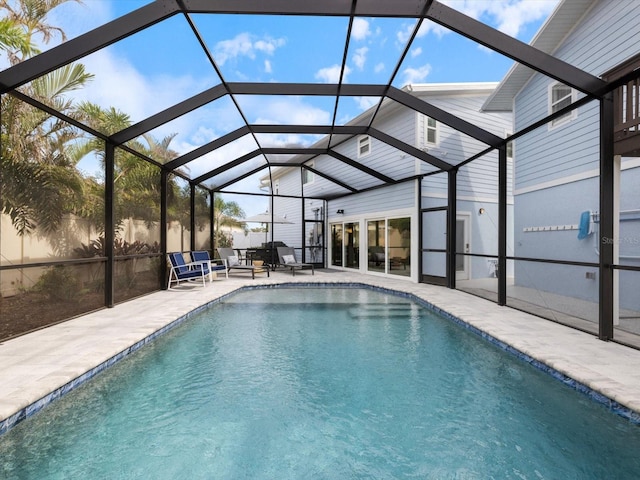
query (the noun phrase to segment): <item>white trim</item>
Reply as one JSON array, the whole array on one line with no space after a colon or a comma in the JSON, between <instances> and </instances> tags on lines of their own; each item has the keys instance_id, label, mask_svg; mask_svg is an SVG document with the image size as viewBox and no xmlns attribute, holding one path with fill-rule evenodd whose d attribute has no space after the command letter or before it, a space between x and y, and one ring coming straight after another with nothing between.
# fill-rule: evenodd
<instances>
[{"instance_id":1,"label":"white trim","mask_svg":"<svg viewBox=\"0 0 640 480\"><path fill-rule=\"evenodd\" d=\"M577 92L575 89L557 81L554 81L548 85L547 95L548 105L548 115L554 114L553 107L553 103L552 101L554 88L559 87L565 87L569 89L570 103L574 103L577 99ZM572 111L547 123L548 131L554 130L574 120L577 116L577 109L573 109Z\"/></svg>"},{"instance_id":2,"label":"white trim","mask_svg":"<svg viewBox=\"0 0 640 480\"><path fill-rule=\"evenodd\" d=\"M302 185L310 185L314 183L315 179L315 174L309 170L303 169L303 173L302 174L303 178L302 181ZM315 164L316 163L312 160L307 163L303 164L309 166L310 168L314 168ZM304 180L306 175L307 177L308 175L309 181L305 182Z\"/></svg>"},{"instance_id":3,"label":"white trim","mask_svg":"<svg viewBox=\"0 0 640 480\"><path fill-rule=\"evenodd\" d=\"M425 148L434 147L438 146L439 142L440 133L439 122L434 118L427 115L422 115L422 129L423 141L422 146ZM430 130L433 130L435 134L435 139L432 143L428 140L429 136L428 134ZM435 127L429 127L429 118L435 122Z\"/></svg>"},{"instance_id":4,"label":"white trim","mask_svg":"<svg viewBox=\"0 0 640 480\"><path fill-rule=\"evenodd\" d=\"M487 197L465 196L457 196L457 201L467 201L474 202L487 203L498 204L498 201L496 197ZM435 198L446 199L448 198L446 194L434 193L429 193L428 195L424 195L423 198ZM513 199L511 195L507 200L507 204L513 204Z\"/></svg>"},{"instance_id":5,"label":"white trim","mask_svg":"<svg viewBox=\"0 0 640 480\"><path fill-rule=\"evenodd\" d=\"M471 253L471 244L472 234L471 230L472 226L472 214L468 211L460 211L456 213L456 223L459 219L464 223L463 232L463 243L469 246L468 249L465 245L463 253ZM459 272L457 269L455 272L456 280L468 280L472 278L471 265L470 257L466 255L463 258L463 270ZM456 227L456 234L458 234L458 230Z\"/></svg>"},{"instance_id":6,"label":"white trim","mask_svg":"<svg viewBox=\"0 0 640 480\"><path fill-rule=\"evenodd\" d=\"M357 150L357 158L360 158L365 157L371 154L372 148L372 144L371 137L368 135L359 135L357 138L356 146ZM363 140L367 140L366 143L368 150L364 153L361 152L361 143Z\"/></svg>"},{"instance_id":7,"label":"white trim","mask_svg":"<svg viewBox=\"0 0 640 480\"><path fill-rule=\"evenodd\" d=\"M440 93L484 93L491 92L500 84L497 82L452 82L450 83L437 83L415 84L408 84L402 89L408 92L423 93L435 92Z\"/></svg>"},{"instance_id":8,"label":"white trim","mask_svg":"<svg viewBox=\"0 0 640 480\"><path fill-rule=\"evenodd\" d=\"M598 177L600 173L599 169L593 169L587 171L558 179L553 180L515 190L513 195L519 195L545 189L591 178ZM625 170L640 167L640 158L631 158L622 162L621 170Z\"/></svg>"}]
</instances>

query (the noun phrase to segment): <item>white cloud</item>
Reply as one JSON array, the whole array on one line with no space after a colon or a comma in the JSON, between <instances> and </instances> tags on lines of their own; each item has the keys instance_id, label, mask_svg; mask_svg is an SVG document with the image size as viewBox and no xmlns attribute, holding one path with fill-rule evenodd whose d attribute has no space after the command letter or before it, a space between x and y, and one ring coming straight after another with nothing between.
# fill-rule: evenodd
<instances>
[{"instance_id":1,"label":"white cloud","mask_svg":"<svg viewBox=\"0 0 640 480\"><path fill-rule=\"evenodd\" d=\"M378 97L353 97L354 100L361 111L364 111L372 107L377 104L380 100L380 98Z\"/></svg>"},{"instance_id":2,"label":"white cloud","mask_svg":"<svg viewBox=\"0 0 640 480\"><path fill-rule=\"evenodd\" d=\"M269 60L265 60L264 63L264 67L265 73L272 73L272 65L270 61Z\"/></svg>"},{"instance_id":3,"label":"white cloud","mask_svg":"<svg viewBox=\"0 0 640 480\"><path fill-rule=\"evenodd\" d=\"M123 58L116 58L107 50L102 50L83 58L82 62L85 66L87 71L95 75L94 79L84 88L73 92L74 101L89 101L99 105L104 108L112 107L129 114L132 121L139 121L160 110L169 106L177 89L163 89L154 84L158 79L146 78Z\"/></svg>"},{"instance_id":4,"label":"white cloud","mask_svg":"<svg viewBox=\"0 0 640 480\"><path fill-rule=\"evenodd\" d=\"M333 66L320 69L315 75L315 78L320 80L326 83L337 83L340 81L341 65L333 65ZM347 65L345 68L343 82L345 82L351 70Z\"/></svg>"},{"instance_id":5,"label":"white cloud","mask_svg":"<svg viewBox=\"0 0 640 480\"><path fill-rule=\"evenodd\" d=\"M417 48L412 49L410 55L414 58L422 54L422 50L423 51L421 47L417 47Z\"/></svg>"},{"instance_id":6,"label":"white cloud","mask_svg":"<svg viewBox=\"0 0 640 480\"><path fill-rule=\"evenodd\" d=\"M404 79L404 84L416 83L420 83L424 82L427 77L430 73L432 68L430 64L426 64L421 67L415 68L408 68L403 71Z\"/></svg>"},{"instance_id":7,"label":"white cloud","mask_svg":"<svg viewBox=\"0 0 640 480\"><path fill-rule=\"evenodd\" d=\"M330 112L319 107L305 102L304 98L293 96L254 97L247 96L242 99L241 106L246 115L250 115L248 119L249 123L262 124L287 124L291 125L302 124L325 125L330 124L331 114Z\"/></svg>"},{"instance_id":8,"label":"white cloud","mask_svg":"<svg viewBox=\"0 0 640 480\"><path fill-rule=\"evenodd\" d=\"M538 21L546 18L556 6L558 0L539 0L534 2L525 2L521 1L515 4L506 5L505 8L497 9L493 12L499 22L497 29L516 38L525 24Z\"/></svg>"},{"instance_id":9,"label":"white cloud","mask_svg":"<svg viewBox=\"0 0 640 480\"><path fill-rule=\"evenodd\" d=\"M444 4L473 18L484 22L511 36L516 37L522 30L525 24L543 21L553 10L560 0L441 0ZM440 37L451 32L446 28L426 19L422 24L417 34L417 38L423 37L431 32ZM401 30L396 33L397 39L401 44L405 44L409 39L415 27L415 23L405 24Z\"/></svg>"},{"instance_id":10,"label":"white cloud","mask_svg":"<svg viewBox=\"0 0 640 480\"><path fill-rule=\"evenodd\" d=\"M385 70L385 66L383 62L381 62L377 64L376 65L374 68L375 73L379 73Z\"/></svg>"},{"instance_id":11,"label":"white cloud","mask_svg":"<svg viewBox=\"0 0 640 480\"><path fill-rule=\"evenodd\" d=\"M254 35L245 32L237 35L232 39L220 41L214 46L214 57L219 65L222 66L228 61L240 57L247 57L254 60L257 51L267 55L273 55L276 49L284 45L286 42L284 38L274 39L270 37L265 37L261 39L255 39Z\"/></svg>"},{"instance_id":12,"label":"white cloud","mask_svg":"<svg viewBox=\"0 0 640 480\"><path fill-rule=\"evenodd\" d=\"M351 34L354 39L360 41L364 39L372 33L369 29L369 23L367 20L360 18L355 18L352 25L352 29Z\"/></svg>"},{"instance_id":13,"label":"white cloud","mask_svg":"<svg viewBox=\"0 0 640 480\"><path fill-rule=\"evenodd\" d=\"M355 53L352 58L356 66L359 70L363 70L366 60L366 56L369 49L366 47L362 47L357 49L356 49Z\"/></svg>"},{"instance_id":14,"label":"white cloud","mask_svg":"<svg viewBox=\"0 0 640 480\"><path fill-rule=\"evenodd\" d=\"M439 38L449 32L446 28L428 20L422 21L422 23L415 38L420 38L432 32ZM416 25L415 23L404 25L403 29L398 31L396 35L398 42L403 45L408 42L412 35Z\"/></svg>"},{"instance_id":15,"label":"white cloud","mask_svg":"<svg viewBox=\"0 0 640 480\"><path fill-rule=\"evenodd\" d=\"M267 37L267 39L259 40L254 43L254 47L255 49L264 53L268 55L273 55L276 49L283 46L287 42L282 38L274 39Z\"/></svg>"},{"instance_id":16,"label":"white cloud","mask_svg":"<svg viewBox=\"0 0 640 480\"><path fill-rule=\"evenodd\" d=\"M47 23L51 25L60 26L65 33L68 39L74 38L78 36L102 25L114 19L116 16L111 7L112 3L105 1L93 1L87 4L86 0L82 3L70 2L61 4L49 12L46 19Z\"/></svg>"},{"instance_id":17,"label":"white cloud","mask_svg":"<svg viewBox=\"0 0 640 480\"><path fill-rule=\"evenodd\" d=\"M478 19L486 18L489 24L495 25L497 29L516 38L527 23L537 22L546 18L557 5L559 0L442 0L445 4L473 18Z\"/></svg>"}]
</instances>

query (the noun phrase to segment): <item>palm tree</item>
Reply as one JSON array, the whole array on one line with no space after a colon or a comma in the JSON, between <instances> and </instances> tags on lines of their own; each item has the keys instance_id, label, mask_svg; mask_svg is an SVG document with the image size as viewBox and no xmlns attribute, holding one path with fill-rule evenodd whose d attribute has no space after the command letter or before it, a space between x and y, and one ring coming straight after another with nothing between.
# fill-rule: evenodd
<instances>
[{"instance_id":1,"label":"palm tree","mask_svg":"<svg viewBox=\"0 0 640 480\"><path fill-rule=\"evenodd\" d=\"M38 226L45 232L55 231L63 216L82 205L83 179L76 167L76 161L68 149L80 136L79 132L70 125L9 95L2 96L2 147L0 161L0 170L2 177L2 195L0 199L0 210L10 215L13 225L21 235L31 232ZM91 75L86 73L82 65L70 65L34 81L25 90L34 98L54 106L61 112L69 113L73 111L73 104L63 97L66 93L79 87L91 79Z\"/></svg>"},{"instance_id":2,"label":"palm tree","mask_svg":"<svg viewBox=\"0 0 640 480\"><path fill-rule=\"evenodd\" d=\"M7 52L18 52L23 57L27 57L32 56L38 52L34 45L32 45L29 38L23 30L12 20L8 18L2 18L0 21L0 50Z\"/></svg>"},{"instance_id":3,"label":"palm tree","mask_svg":"<svg viewBox=\"0 0 640 480\"><path fill-rule=\"evenodd\" d=\"M160 219L160 186L161 172L159 167L122 149L115 149L115 174L114 178L116 201L115 213L117 226L126 218L142 219L150 224ZM110 135L126 128L132 124L128 115L113 108L104 109L97 105L89 102L83 102L78 107L78 118L88 125L106 135ZM144 134L142 138L129 142L129 147L162 164L174 159L178 154L169 147L176 134L171 134L159 141L149 134ZM102 139L90 137L77 147L77 155L84 156L90 154L96 155L104 164L105 147ZM172 207L176 199L183 196L174 178L170 176L168 192L169 202ZM100 212L87 212L83 214L97 220L96 225L103 226L99 218ZM177 213L173 213L175 209L171 208L169 213L170 219L177 219ZM103 212L103 204L97 202L94 207ZM186 196L186 205L188 208L188 196ZM183 204L178 208L185 208Z\"/></svg>"},{"instance_id":4,"label":"palm tree","mask_svg":"<svg viewBox=\"0 0 640 480\"><path fill-rule=\"evenodd\" d=\"M0 46L7 52L11 64L15 64L32 55L39 52L33 45L33 38L38 35L43 43L48 44L57 33L62 41L66 41L66 36L61 28L47 24L46 19L50 11L59 6L70 1L80 3L80 0L0 0L0 9L3 14L4 21L8 22L9 27L13 26L21 31L20 40L16 42L0 42ZM17 32L9 32L9 38Z\"/></svg>"},{"instance_id":5,"label":"palm tree","mask_svg":"<svg viewBox=\"0 0 640 480\"><path fill-rule=\"evenodd\" d=\"M242 208L235 201L226 202L221 195L214 196L214 222L215 242L218 247L232 247L232 238L222 230L222 226L231 228L236 227L246 229L246 225L240 220L246 216Z\"/></svg>"},{"instance_id":6,"label":"palm tree","mask_svg":"<svg viewBox=\"0 0 640 480\"><path fill-rule=\"evenodd\" d=\"M46 233L57 228L64 214L74 210L82 204L83 180L68 149L80 135L75 128L9 95L2 96L0 170L2 190L0 197L0 211L9 215L16 230L22 235L31 232L38 226ZM39 34L46 43L58 32L64 40L64 33L58 28L45 23L46 14L53 8L69 0L0 0L0 7L5 15L0 24L0 50L6 52L11 63L14 64L38 52L33 45L33 37ZM68 65L21 87L21 91L30 97L52 106L63 113L73 114L73 103L64 97L67 93L81 87L93 77L80 65Z\"/></svg>"}]
</instances>

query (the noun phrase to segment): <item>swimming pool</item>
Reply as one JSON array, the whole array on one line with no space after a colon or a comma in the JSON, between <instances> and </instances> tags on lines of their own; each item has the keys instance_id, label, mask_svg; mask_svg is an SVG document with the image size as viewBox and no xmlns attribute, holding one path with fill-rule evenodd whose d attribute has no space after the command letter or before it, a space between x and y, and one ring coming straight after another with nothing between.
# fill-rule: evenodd
<instances>
[{"instance_id":1,"label":"swimming pool","mask_svg":"<svg viewBox=\"0 0 640 480\"><path fill-rule=\"evenodd\" d=\"M362 289L278 289L242 291L190 320L0 437L0 478L401 478L632 478L639 474L640 428L608 412L603 407L467 331L404 298Z\"/></svg>"}]
</instances>

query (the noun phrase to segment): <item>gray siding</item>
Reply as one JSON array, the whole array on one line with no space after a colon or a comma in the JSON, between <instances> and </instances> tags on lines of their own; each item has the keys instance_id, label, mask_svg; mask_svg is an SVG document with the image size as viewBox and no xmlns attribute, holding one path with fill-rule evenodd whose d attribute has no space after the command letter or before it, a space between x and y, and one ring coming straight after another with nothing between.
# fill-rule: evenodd
<instances>
[{"instance_id":1,"label":"gray siding","mask_svg":"<svg viewBox=\"0 0 640 480\"><path fill-rule=\"evenodd\" d=\"M484 112L479 110L486 99L486 95L461 95L457 96L441 96L429 97L429 103L473 124L478 126L500 137L504 138L507 132L511 132L513 128L511 124L511 114L502 112ZM496 150L473 162L461 172L458 183L459 195L475 198L497 197L497 174L498 156ZM441 123L438 126L438 144L431 153L444 161L455 165L487 148L487 145ZM439 175L426 178L423 183L423 196L433 194L440 196L447 194L447 178ZM424 134L425 116L418 114L418 147L426 145ZM511 175L509 175L509 194L511 194ZM430 171L429 167L423 167L423 171Z\"/></svg>"},{"instance_id":2,"label":"gray siding","mask_svg":"<svg viewBox=\"0 0 640 480\"><path fill-rule=\"evenodd\" d=\"M516 141L516 189L533 188L540 183L557 181L572 175L582 174L598 168L599 144L599 119L597 102L592 102L578 110L577 118L566 124L550 130L546 126ZM595 5L587 14L579 26L572 31L554 55L594 75L598 76L636 54L640 51L640 23L638 19L638 2L630 0L603 0ZM548 115L548 87L556 82L537 73L515 99L515 123L518 130Z\"/></svg>"},{"instance_id":3,"label":"gray siding","mask_svg":"<svg viewBox=\"0 0 640 480\"><path fill-rule=\"evenodd\" d=\"M360 194L353 195L332 201L328 205L329 221L337 221L340 217L336 217L335 212L339 209L344 209L344 216L359 216L375 214L379 212L389 211L401 209L414 208L416 204L415 182L411 181L404 183L374 190Z\"/></svg>"}]
</instances>

